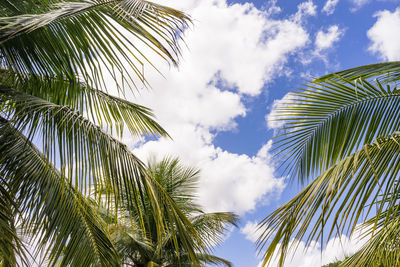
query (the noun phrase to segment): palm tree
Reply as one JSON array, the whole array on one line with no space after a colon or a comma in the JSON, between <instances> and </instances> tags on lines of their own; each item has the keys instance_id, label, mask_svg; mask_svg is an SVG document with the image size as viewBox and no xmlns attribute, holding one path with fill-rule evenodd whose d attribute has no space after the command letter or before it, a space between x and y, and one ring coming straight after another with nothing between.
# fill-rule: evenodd
<instances>
[{"instance_id":1,"label":"palm tree","mask_svg":"<svg viewBox=\"0 0 400 267\"><path fill-rule=\"evenodd\" d=\"M334 235L351 234L357 229L363 232L366 244L354 255L345 259L339 266L398 266L400 262L400 182L400 91L396 85L400 78L400 62L388 62L358 67L322 77L308 83L304 88L290 94L286 101L279 107L277 119L286 121L281 132L276 138L275 148L287 173L293 178L308 185L292 199L265 218L260 225L267 228L259 238L259 249L264 251L264 265L270 262L274 255L278 255L281 267L290 249L295 249L296 243L293 239L304 240L308 246L312 241L320 241L322 245Z\"/></svg>"},{"instance_id":2,"label":"palm tree","mask_svg":"<svg viewBox=\"0 0 400 267\"><path fill-rule=\"evenodd\" d=\"M154 218L151 214L153 212L148 197L144 196L143 200L146 204L146 208L142 211L149 214L144 217L150 219L144 223L144 228L140 227L140 219L137 208L134 206L124 209L129 212L121 213L120 217L116 220L113 216L108 216L103 212L104 219L108 222L115 246L122 258L122 262L128 266L177 266L177 262L180 262L180 266L194 266L183 244L188 241L185 236L180 235L179 230L173 221L167 221L165 225L165 231L164 235L157 235ZM149 171L156 180L174 201L182 212L187 216L194 227L200 238L206 245L205 249L196 251L196 256L200 263L205 264L222 264L227 266L231 266L230 262L222 258L210 254L211 248L224 240L221 238L231 224L235 226L238 218L235 214L228 212L205 213L196 202L195 191L199 177L199 171L195 169L186 167L181 164L177 158L165 158L161 161L157 162L153 160L148 163L148 167ZM157 194L158 198L164 198L164 194ZM161 209L163 213L167 207L164 206ZM124 202L127 207L129 202ZM137 231L138 227L143 230ZM168 213L164 215L168 218Z\"/></svg>"},{"instance_id":3,"label":"palm tree","mask_svg":"<svg viewBox=\"0 0 400 267\"><path fill-rule=\"evenodd\" d=\"M138 199L139 194L146 196L151 207L156 232L161 233L166 220L159 207L165 205L169 207L165 212L183 232L179 232L190 242L182 244L190 252L196 237L195 231L185 216L167 195L161 200L155 193L159 185L148 173L144 164L118 140L126 127L134 136L149 135L167 136L165 130L155 122L153 115L149 109L107 93L107 87L103 79L103 73L107 72L115 81L121 94L138 83L147 85L143 72L144 62L151 63L141 51L147 49L175 65L179 56L179 40L190 19L180 11L143 0L88 0L76 1L46 0L0 0L0 217L0 263L6 266L14 266L18 257L28 266L24 243L16 232L16 224L20 224L35 245L35 255L40 251L46 251L50 265L87 266L91 265L119 266L120 259L98 215L84 197L99 188L107 188L106 197L114 199L115 209L119 209L123 199L140 212L145 207ZM196 264L195 255L189 255ZM196 241L198 247L204 245Z\"/></svg>"}]
</instances>

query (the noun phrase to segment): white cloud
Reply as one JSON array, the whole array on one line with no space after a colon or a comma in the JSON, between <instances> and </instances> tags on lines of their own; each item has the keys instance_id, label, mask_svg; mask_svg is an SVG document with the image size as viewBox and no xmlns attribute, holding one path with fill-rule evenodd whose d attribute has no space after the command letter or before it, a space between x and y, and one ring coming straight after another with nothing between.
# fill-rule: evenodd
<instances>
[{"instance_id":1,"label":"white cloud","mask_svg":"<svg viewBox=\"0 0 400 267\"><path fill-rule=\"evenodd\" d=\"M335 43L339 41L344 34L344 30L340 29L337 25L331 25L325 33L323 30L318 31L318 32L315 39L315 43L316 51L318 52L331 48Z\"/></svg>"},{"instance_id":2,"label":"white cloud","mask_svg":"<svg viewBox=\"0 0 400 267\"><path fill-rule=\"evenodd\" d=\"M270 129L276 129L276 130L284 126L286 122L284 117L278 112L279 109L285 107L289 101L292 104L294 97L292 94L288 93L281 99L275 99L273 103L270 111L266 116L265 118L267 123L267 127Z\"/></svg>"},{"instance_id":3,"label":"white cloud","mask_svg":"<svg viewBox=\"0 0 400 267\"><path fill-rule=\"evenodd\" d=\"M308 1L300 3L298 6L298 10L294 16L293 17L295 22L300 22L305 18L308 16L315 16L317 13L317 7L313 2L312 0L308 0Z\"/></svg>"},{"instance_id":4,"label":"white cloud","mask_svg":"<svg viewBox=\"0 0 400 267\"><path fill-rule=\"evenodd\" d=\"M185 47L182 52L182 59L179 69L171 69L150 57L165 76L165 80L157 73L145 68L145 74L153 89L148 91L141 90L134 101L153 109L158 121L174 139L164 139L136 142L128 138L124 139L139 157L145 161L151 154L161 157L165 155L179 156L184 163L199 167L202 171L199 193L199 199L208 211L215 210L230 210L242 214L256 208L256 206L267 202L268 197L279 195L284 187L284 180L275 176L268 150L271 144L265 144L256 155L235 154L214 145L214 139L219 132L234 130L236 126L235 119L248 113L243 101L244 97L254 97L260 94L264 85L269 83L285 69L288 58L309 44L309 35L303 25L306 17L315 13L315 7L310 0L299 5L297 13L284 19L274 19L270 16L280 11L272 0L270 9L260 10L248 3L240 4L227 4L226 0L180 1L174 0L167 4L184 10L190 14L194 21L194 27L185 33Z\"/></svg>"},{"instance_id":5,"label":"white cloud","mask_svg":"<svg viewBox=\"0 0 400 267\"><path fill-rule=\"evenodd\" d=\"M359 10L362 7L370 2L370 0L349 0L352 2L353 6L350 10L351 12L355 12Z\"/></svg>"},{"instance_id":6,"label":"white cloud","mask_svg":"<svg viewBox=\"0 0 400 267\"><path fill-rule=\"evenodd\" d=\"M321 266L338 261L343 260L346 256L350 256L359 250L367 242L368 238L362 235L360 231L356 231L350 238L344 235L332 238L327 242L321 254L321 246L319 242L313 242L306 248L304 241L293 240L290 244L297 249L290 249L283 267L298 267ZM278 264L279 257L275 257L279 254L275 254L272 262L267 266L272 267L280 266ZM258 266L259 267L263 266L261 261Z\"/></svg>"},{"instance_id":7,"label":"white cloud","mask_svg":"<svg viewBox=\"0 0 400 267\"><path fill-rule=\"evenodd\" d=\"M400 37L397 31L400 26L400 8L398 8L393 12L386 10L378 12L374 15L377 19L376 23L368 30L367 35L372 43L369 48L369 52L370 51L377 54L382 59L391 61L394 60L400 60Z\"/></svg>"},{"instance_id":8,"label":"white cloud","mask_svg":"<svg viewBox=\"0 0 400 267\"><path fill-rule=\"evenodd\" d=\"M327 0L325 4L322 9L322 12L324 12L328 15L330 15L334 13L337 3L338 5L339 0Z\"/></svg>"},{"instance_id":9,"label":"white cloud","mask_svg":"<svg viewBox=\"0 0 400 267\"><path fill-rule=\"evenodd\" d=\"M265 228L259 228L259 224L255 221L248 221L245 225L245 226L240 229L240 232L245 235L245 238L250 241L254 243L256 242L259 237L262 233Z\"/></svg>"}]
</instances>

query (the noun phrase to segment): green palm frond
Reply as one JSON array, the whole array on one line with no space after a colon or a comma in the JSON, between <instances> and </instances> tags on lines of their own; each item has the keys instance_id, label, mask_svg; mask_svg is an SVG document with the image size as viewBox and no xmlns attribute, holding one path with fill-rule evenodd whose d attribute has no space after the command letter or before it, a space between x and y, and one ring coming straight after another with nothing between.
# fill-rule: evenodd
<instances>
[{"instance_id":1,"label":"green palm frond","mask_svg":"<svg viewBox=\"0 0 400 267\"><path fill-rule=\"evenodd\" d=\"M29 262L27 260L27 256L26 249L23 243L20 239L17 233L16 224L15 220L18 209L18 204L14 200L14 198L10 195L10 191L6 181L2 178L0 169L0 234L0 266L15 266L17 257L27 266L29 266Z\"/></svg>"},{"instance_id":2,"label":"green palm frond","mask_svg":"<svg viewBox=\"0 0 400 267\"><path fill-rule=\"evenodd\" d=\"M352 81L340 78L339 80L327 80L321 84L312 82L299 91L291 93L287 101L278 108L276 119L285 121L281 134L275 138L275 150L279 150L277 154L282 159L282 163L293 177L298 177L303 181L307 178L323 172L340 160L345 158L355 151L360 149L364 144L369 144L380 136L387 136L400 129L400 121L398 117L400 110L400 90L396 87L384 85L377 81L373 84L364 79L359 79Z\"/></svg>"},{"instance_id":3,"label":"green palm frond","mask_svg":"<svg viewBox=\"0 0 400 267\"><path fill-rule=\"evenodd\" d=\"M145 46L166 60L176 64L180 52L178 39L181 39L182 31L187 25L189 18L180 11L143 0L87 0L85 1L63 2L51 4L51 9L43 8L43 13L28 14L9 17L0 17L0 53L2 57L1 65L6 68L12 69L19 73L27 73L45 75L63 75L73 80L79 72L87 82L94 83L99 88L103 85L102 70L103 65L120 86L127 83L135 84L134 76L144 82L143 69L144 61L148 61L140 46ZM38 11L43 7L36 5Z\"/></svg>"},{"instance_id":4,"label":"green palm frond","mask_svg":"<svg viewBox=\"0 0 400 267\"><path fill-rule=\"evenodd\" d=\"M75 186L81 190L91 190L91 186L112 188L113 192L119 192L120 196L125 193L124 185L129 186L134 183L141 188L145 187L142 182L147 184L148 178L146 171L143 163L130 152L126 146L108 134L77 112L65 106L61 106L27 94L9 89L0 89L0 101L5 104L3 111L8 112L8 118L17 129L26 131L30 137L40 133L43 137L43 148L47 157L52 161L59 157L62 174L69 173L70 182L74 181ZM141 177L144 181L138 181ZM132 201L131 195L128 200Z\"/></svg>"},{"instance_id":5,"label":"green palm frond","mask_svg":"<svg viewBox=\"0 0 400 267\"><path fill-rule=\"evenodd\" d=\"M371 236L364 246L357 252L353 255L345 259L339 266L349 266L353 267L360 266L383 266L381 267L398 266L400 263L400 253L399 230L399 217L392 220L393 221L378 223L379 227L376 229L363 228L366 236Z\"/></svg>"},{"instance_id":6,"label":"green palm frond","mask_svg":"<svg viewBox=\"0 0 400 267\"><path fill-rule=\"evenodd\" d=\"M26 0L0 0L0 117L1 123L0 138L8 153L0 155L0 174L10 186L24 220L23 226L33 228L40 249L50 244L48 251L51 262L75 266L90 265L119 265L119 260L103 229L104 223L86 199L86 194L104 188L105 199L113 205L105 209L118 215L119 209L135 210L139 229L146 231L145 222L153 221L153 235L159 238L164 234L164 226L168 221L181 233L182 245L194 261L195 250L202 247L201 242L194 243L197 234L185 215L147 171L143 163L130 152L127 147L109 134L115 130L120 138L125 126L136 136L144 134L167 136L165 130L155 122L150 110L107 93L103 71L109 72L123 94L126 88L135 85L137 77L144 85L143 67L146 61L154 67L143 51L151 51L175 65L180 54L179 41L190 19L182 12L144 0L94 0L72 1L46 0L42 1ZM151 209L151 214L143 214L144 208ZM171 238L177 240L176 233L172 231ZM32 145L33 141L40 144L38 149ZM96 194L98 202L104 196ZM15 214L8 214L13 220Z\"/></svg>"},{"instance_id":7,"label":"green palm frond","mask_svg":"<svg viewBox=\"0 0 400 267\"><path fill-rule=\"evenodd\" d=\"M206 264L221 265L229 267L233 266L231 262L225 259L214 255L208 254L197 254L197 258L199 258L201 262L205 263ZM192 265L187 265L190 266Z\"/></svg>"},{"instance_id":8,"label":"green palm frond","mask_svg":"<svg viewBox=\"0 0 400 267\"><path fill-rule=\"evenodd\" d=\"M211 254L201 253L197 253L196 256L202 264L206 264L201 266L215 265L220 266L225 266L229 267L233 266L231 262L225 259ZM187 259L186 255L182 255L181 265L179 266L184 267L192 267L193 265L190 260ZM168 265L165 266L171 267L175 266L173 263Z\"/></svg>"},{"instance_id":9,"label":"green palm frond","mask_svg":"<svg viewBox=\"0 0 400 267\"><path fill-rule=\"evenodd\" d=\"M392 195L389 194L381 197L377 204L383 203L387 205L386 210L371 218L358 227L357 231L363 234L361 236L365 242L366 241L364 246L357 252L353 255L345 259L340 266L394 266L400 264L400 241L399 237L400 231L400 219L399 190L398 181L392 189Z\"/></svg>"},{"instance_id":10,"label":"green palm frond","mask_svg":"<svg viewBox=\"0 0 400 267\"><path fill-rule=\"evenodd\" d=\"M1 70L1 85L8 86L14 90L28 94L42 99L57 105L65 106L86 115L90 119L100 125L101 128L107 127L111 132L121 137L125 126L133 136L138 137L145 135L168 136L167 132L154 120L154 116L150 109L145 107L114 96L110 95L87 84L73 80L69 80L64 77L59 77L55 76L49 77L42 77L17 74L7 70Z\"/></svg>"},{"instance_id":11,"label":"green palm frond","mask_svg":"<svg viewBox=\"0 0 400 267\"><path fill-rule=\"evenodd\" d=\"M217 212L213 213L202 213L191 218L191 221L194 227L199 234L204 240L204 241L210 248L222 242L224 233L229 230L227 226L236 226L239 219L238 215L230 212Z\"/></svg>"},{"instance_id":12,"label":"green palm frond","mask_svg":"<svg viewBox=\"0 0 400 267\"><path fill-rule=\"evenodd\" d=\"M336 234L353 233L358 223L362 222L372 215L385 219L390 222L393 212L389 212L387 203L392 203L398 199L393 192L398 192L400 185L398 179L400 168L400 133L396 132L386 138L378 138L372 145L366 144L358 151L339 161L315 179L291 200L266 217L260 226L266 229L260 237L258 242L260 251L264 249L268 240L271 242L266 250L264 264L268 263L279 248L279 263L282 265L289 250L292 239L301 240L306 236L306 247L314 240L321 240L321 244ZM374 230L380 227L378 219L369 223Z\"/></svg>"},{"instance_id":13,"label":"green palm frond","mask_svg":"<svg viewBox=\"0 0 400 267\"><path fill-rule=\"evenodd\" d=\"M163 198L166 207L165 214L160 212L154 187L158 186L151 176L147 174L144 164L129 151L126 146L115 139L78 113L67 107L54 104L27 94L9 89L1 89L0 98L5 105L4 111L8 111L8 118L17 129L27 131L29 136L36 132L43 136L43 147L45 156L52 162L57 158L60 163L62 177L68 175L69 182L74 184L76 190L90 193L93 185L96 189L106 188L105 193L107 198L114 198L115 210L119 207L122 200L126 201L128 207L136 207L142 227L144 228L142 206L138 195L147 195L150 207L154 210L153 215L157 235L161 234L160 230L164 219L169 219L180 227L187 222L185 217L168 197ZM192 242L187 241L187 246L192 247ZM156 194L166 194L162 190ZM189 236L184 237L190 241Z\"/></svg>"},{"instance_id":14,"label":"green palm frond","mask_svg":"<svg viewBox=\"0 0 400 267\"><path fill-rule=\"evenodd\" d=\"M381 83L395 82L400 79L400 61L395 61L393 62L388 62L380 63L365 65L341 71L323 76L315 80L315 82L324 82L328 80L339 80L343 79L354 80L359 78L368 79L373 79L371 78L378 79Z\"/></svg>"},{"instance_id":15,"label":"green palm frond","mask_svg":"<svg viewBox=\"0 0 400 267\"><path fill-rule=\"evenodd\" d=\"M33 14L37 13L41 11L42 12L45 10L50 10L53 4L61 2L63 0L43 0L39 1L33 0L0 0L1 14L1 16L6 17L15 16L25 14Z\"/></svg>"},{"instance_id":16,"label":"green palm frond","mask_svg":"<svg viewBox=\"0 0 400 267\"><path fill-rule=\"evenodd\" d=\"M199 174L198 169L183 166L178 159L167 157L160 161L150 160L147 166L150 174L158 184L155 190L161 213L164 214L165 222L162 235L157 234L152 213L154 212L147 197L143 196L144 207L143 212L147 214L145 224L145 231L131 230L137 229L140 224L137 207L131 206L126 208L127 212L121 213L119 218L115 219L111 218L105 219L112 230L117 249L127 263L132 262L144 265L150 262L156 263L162 266L185 266L199 266L203 263L215 264L228 261L213 256L209 253L216 244L221 240L229 225L236 225L239 216L229 212L211 213L204 213L195 201L195 191ZM116 232L119 227L125 234L121 235ZM177 218L171 217L170 214L176 214ZM103 212L103 216L110 217Z\"/></svg>"},{"instance_id":17,"label":"green palm frond","mask_svg":"<svg viewBox=\"0 0 400 267\"><path fill-rule=\"evenodd\" d=\"M184 213L188 214L199 211L200 207L196 202L196 197L195 197L198 181L200 177L200 171L194 168L183 166L180 162L178 158L164 157L161 161L157 161L154 159L149 160L147 167L149 172L165 191L168 195L180 208Z\"/></svg>"},{"instance_id":18,"label":"green palm frond","mask_svg":"<svg viewBox=\"0 0 400 267\"><path fill-rule=\"evenodd\" d=\"M1 174L9 184L9 191L13 193L19 206L19 214L23 219L23 228L26 233L33 236L32 240L37 243L37 250L46 249L50 251L49 259L53 264L62 256L61 264L75 266L95 264L103 266L118 266L119 258L104 229L105 229L96 213L86 201L84 197L77 191L73 187L33 144L22 135L3 118L0 122L0 147L1 153L0 158Z\"/></svg>"}]
</instances>

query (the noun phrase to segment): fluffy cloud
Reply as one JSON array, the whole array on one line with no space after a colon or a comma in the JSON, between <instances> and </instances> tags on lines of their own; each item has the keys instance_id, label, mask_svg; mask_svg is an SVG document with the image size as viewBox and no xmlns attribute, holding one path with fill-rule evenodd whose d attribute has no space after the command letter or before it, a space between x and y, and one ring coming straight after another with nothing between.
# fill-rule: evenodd
<instances>
[{"instance_id":1,"label":"fluffy cloud","mask_svg":"<svg viewBox=\"0 0 400 267\"><path fill-rule=\"evenodd\" d=\"M381 11L376 13L375 16L377 19L376 23L368 30L367 35L372 43L368 49L372 52L378 54L379 57L385 60L400 60L400 37L397 32L397 30L400 26L400 8L397 8L393 13L387 10Z\"/></svg>"},{"instance_id":2,"label":"fluffy cloud","mask_svg":"<svg viewBox=\"0 0 400 267\"><path fill-rule=\"evenodd\" d=\"M331 25L325 33L323 30L318 31L315 40L315 45L317 52L331 48L334 44L335 43L339 41L340 39L344 34L344 30L340 29L337 25Z\"/></svg>"},{"instance_id":3,"label":"fluffy cloud","mask_svg":"<svg viewBox=\"0 0 400 267\"><path fill-rule=\"evenodd\" d=\"M322 12L327 13L325 14L330 15L334 13L337 3L338 5L339 0L327 0L325 4L322 9Z\"/></svg>"},{"instance_id":4,"label":"fluffy cloud","mask_svg":"<svg viewBox=\"0 0 400 267\"><path fill-rule=\"evenodd\" d=\"M301 3L298 6L298 10L294 16L293 15L293 20L298 23L302 21L305 17L310 16L315 16L317 13L317 7L313 2L312 0L308 0L308 1Z\"/></svg>"},{"instance_id":5,"label":"fluffy cloud","mask_svg":"<svg viewBox=\"0 0 400 267\"><path fill-rule=\"evenodd\" d=\"M270 111L265 117L267 125L268 128L277 130L285 125L286 122L284 116L283 118L281 114L279 114L278 110L287 106L287 103L293 103L294 98L296 97L292 94L288 93L281 99L275 99L273 103Z\"/></svg>"},{"instance_id":6,"label":"fluffy cloud","mask_svg":"<svg viewBox=\"0 0 400 267\"><path fill-rule=\"evenodd\" d=\"M338 261L343 260L346 256L350 256L359 250L365 244L369 237L364 237L360 231L356 231L351 237L344 236L331 238L326 244L321 253L321 246L319 242L312 242L307 248L303 241L292 240L291 244L295 249L289 250L284 266L285 267L298 267L321 266ZM279 266L278 261L279 259L276 254L272 262L267 266L274 267ZM259 263L258 267L262 267L262 262Z\"/></svg>"},{"instance_id":7,"label":"fluffy cloud","mask_svg":"<svg viewBox=\"0 0 400 267\"><path fill-rule=\"evenodd\" d=\"M248 221L245 226L240 229L240 232L245 235L245 238L250 241L254 243L255 243L262 232L265 228L259 228L259 226L258 222L254 221Z\"/></svg>"},{"instance_id":8,"label":"fluffy cloud","mask_svg":"<svg viewBox=\"0 0 400 267\"><path fill-rule=\"evenodd\" d=\"M207 210L230 210L242 214L256 208L257 203L267 203L267 197L279 194L284 187L284 179L274 176L274 167L271 162L268 150L272 144L268 143L261 147L256 155L235 154L214 145L214 139L219 132L233 130L236 126L235 119L248 113L243 98L259 96L263 87L284 69L289 56L304 48L309 42L309 35L303 26L305 18L316 13L314 4L310 1L300 4L296 13L284 19L272 19L270 15L279 12L279 8L272 2L271 7L261 11L249 3L239 4L229 4L224 0L172 1L167 4L188 12L194 20L194 28L185 32L185 42L188 49L183 49L181 63L178 69L170 69L165 65L154 62L165 76L163 80L159 74L145 69L146 76L153 89L148 91L141 90L135 101L153 109L159 123L166 129L173 139L147 140L136 142L128 138L124 140L142 160L146 160L151 154L160 157L166 155L179 156L184 163L201 168L202 174L199 191L199 199Z\"/></svg>"},{"instance_id":9,"label":"fluffy cloud","mask_svg":"<svg viewBox=\"0 0 400 267\"><path fill-rule=\"evenodd\" d=\"M353 8L349 9L353 12L357 11L358 10L365 5L371 1L369 0L349 0L352 2L353 6Z\"/></svg>"}]
</instances>

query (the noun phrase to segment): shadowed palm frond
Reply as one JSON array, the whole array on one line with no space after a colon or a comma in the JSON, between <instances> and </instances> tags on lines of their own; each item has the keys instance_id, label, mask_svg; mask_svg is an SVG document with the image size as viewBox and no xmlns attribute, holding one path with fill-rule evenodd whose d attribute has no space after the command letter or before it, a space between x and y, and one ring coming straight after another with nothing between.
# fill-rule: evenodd
<instances>
[{"instance_id":1,"label":"shadowed palm frond","mask_svg":"<svg viewBox=\"0 0 400 267\"><path fill-rule=\"evenodd\" d=\"M50 249L49 261L55 263L62 256L61 265L78 266L96 264L103 266L119 266L119 257L104 230L105 229L95 212L86 202L84 197L71 186L56 168L49 163L44 155L29 141L6 121L0 120L0 147L1 153L0 158L1 174L9 184L9 191L13 193L19 205L19 214L23 219L22 227L28 235L33 236L32 240L37 244L36 250Z\"/></svg>"},{"instance_id":2,"label":"shadowed palm frond","mask_svg":"<svg viewBox=\"0 0 400 267\"><path fill-rule=\"evenodd\" d=\"M192 241L196 234L186 216L147 171L145 166L120 142L109 134L115 131L120 138L125 125L135 137L143 134L168 136L164 129L156 123L150 110L109 94L104 90L108 84L103 75L107 71L117 84L120 93L124 93L126 88L136 84L135 77L145 84L143 65L147 62L154 67L146 57L152 53L176 65L180 53L180 39L190 19L182 12L144 0L100 0L66 1L50 0L39 1L27 0L1 0L0 5L0 67L0 116L2 124L0 138L7 143L7 155L0 155L2 176L10 185L24 218L24 225L34 229L41 249L50 243L49 252L51 262L74 266L99 265L111 266L118 265L119 261L103 230L103 222L87 202L86 195L92 191L105 187L105 197L114 207L107 207L108 211L134 206L137 212L138 224L141 230L145 231L145 221L150 221L143 212L144 207L150 209L155 235L161 237L164 225L168 221L175 225L179 231L188 230L182 234L182 245L194 260L195 248L203 246ZM39 149L33 146L32 142L39 143ZM98 200L104 196L96 195ZM9 141L15 137L15 142Z\"/></svg>"},{"instance_id":3,"label":"shadowed palm frond","mask_svg":"<svg viewBox=\"0 0 400 267\"><path fill-rule=\"evenodd\" d=\"M28 14L9 17L0 17L0 53L2 57L1 65L17 72L44 75L62 75L74 80L77 74L81 74L87 82L95 84L98 89L103 86L102 68L107 70L114 79L118 85L128 84L135 84L133 75L144 83L143 65L147 58L142 52L144 46L175 65L180 52L178 39L182 36L182 31L187 25L189 18L180 11L143 0L89 0L85 1L52 3L50 11L45 4L42 13ZM37 5L38 10L43 6Z\"/></svg>"},{"instance_id":4,"label":"shadowed palm frond","mask_svg":"<svg viewBox=\"0 0 400 267\"><path fill-rule=\"evenodd\" d=\"M10 193L9 187L4 178L2 178L2 172L0 168L0 234L0 266L13 266L15 263L18 257L25 266L30 266L30 265L27 259L27 254L26 249L23 243L20 239L17 233L16 224L15 220L18 210L18 204L14 200Z\"/></svg>"},{"instance_id":5,"label":"shadowed palm frond","mask_svg":"<svg viewBox=\"0 0 400 267\"><path fill-rule=\"evenodd\" d=\"M158 186L157 182L149 175L143 163L130 152L127 147L103 131L97 126L66 106L60 106L36 97L8 89L0 89L3 94L0 94L1 102L5 104L4 109L8 114L8 118L17 129L26 131L30 137L39 132L43 137L43 147L46 158L51 162L58 158L61 168L61 175L66 177L76 190L88 193L95 188L106 188L105 193L106 199L114 198L114 210L118 210L122 200L126 202L126 207L135 207L139 218L140 226L144 227L143 209L141 200L145 194L147 196L149 207L154 210L152 214L156 235L161 235L161 228L165 220L172 222L182 230L186 228L186 232L182 235L185 242L183 246L192 251L195 243L191 242L192 237L186 234L191 225L183 213L179 211L175 203L167 196L162 197L162 203L158 202L160 196L167 193L157 189L157 198L155 191ZM160 212L160 205L165 206L164 213ZM195 245L201 247L201 242Z\"/></svg>"}]
</instances>

